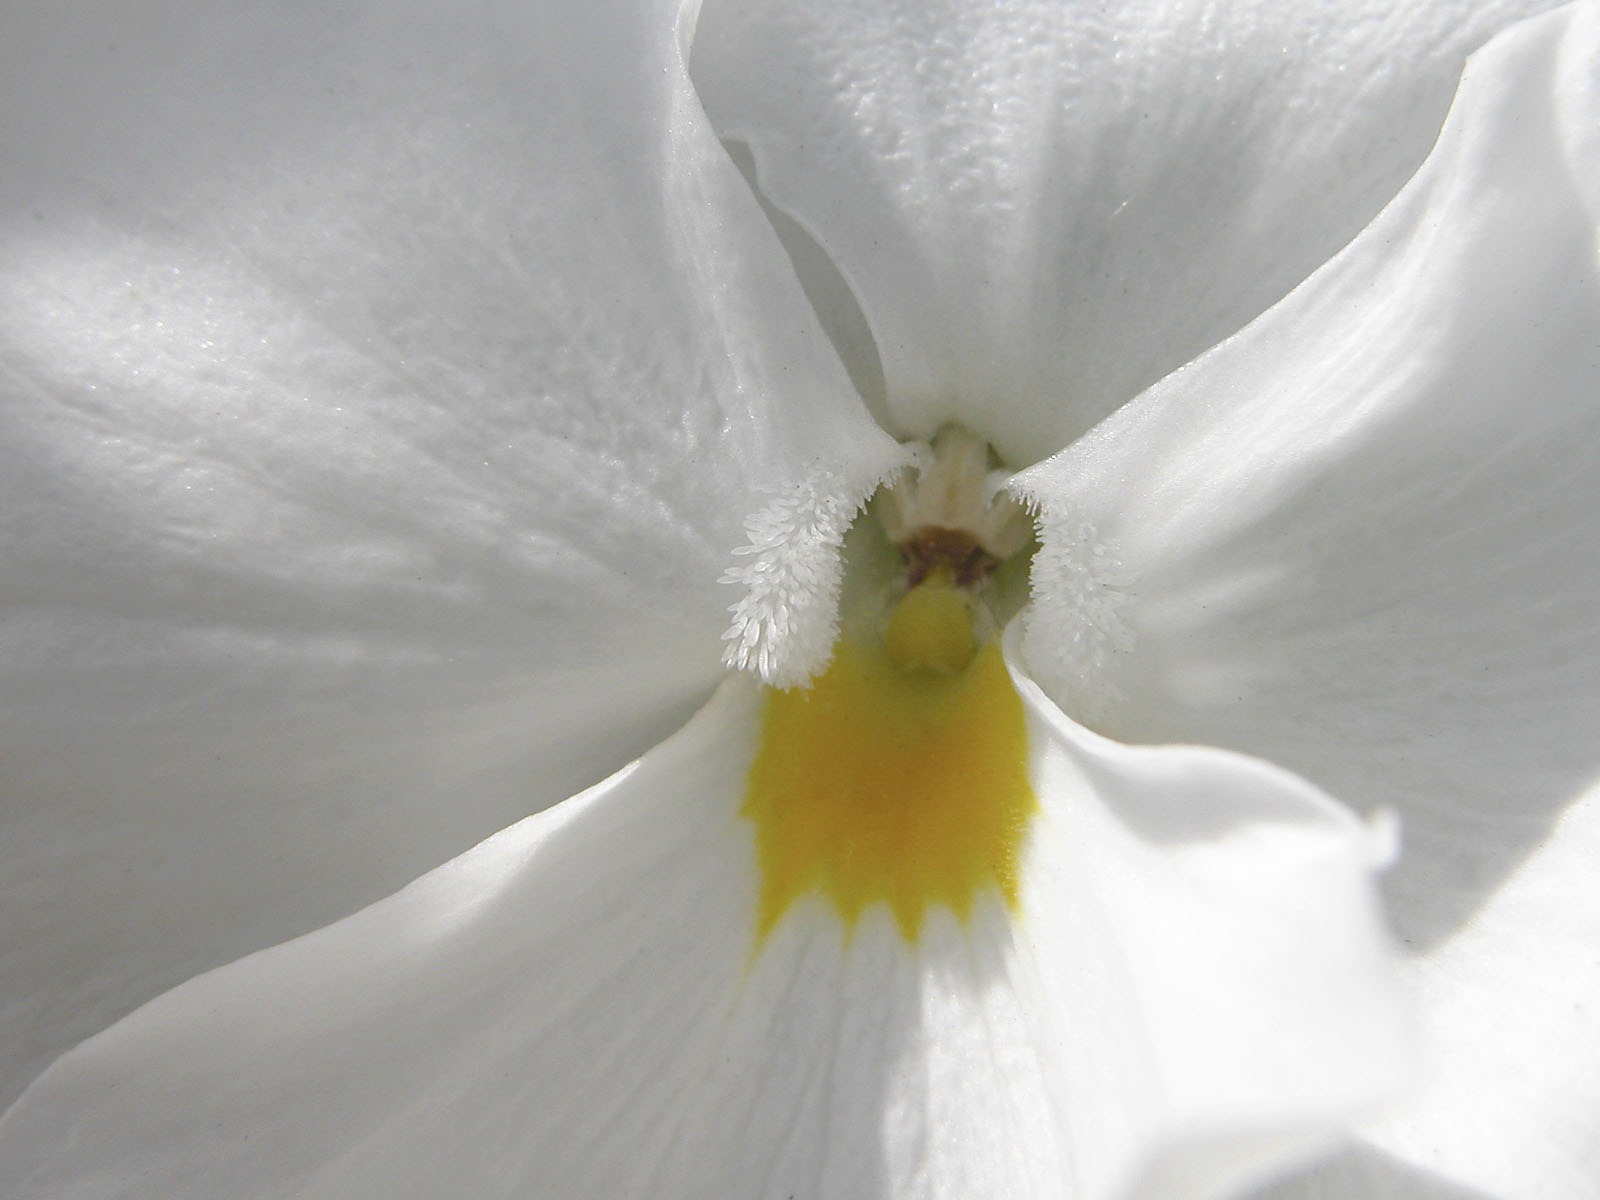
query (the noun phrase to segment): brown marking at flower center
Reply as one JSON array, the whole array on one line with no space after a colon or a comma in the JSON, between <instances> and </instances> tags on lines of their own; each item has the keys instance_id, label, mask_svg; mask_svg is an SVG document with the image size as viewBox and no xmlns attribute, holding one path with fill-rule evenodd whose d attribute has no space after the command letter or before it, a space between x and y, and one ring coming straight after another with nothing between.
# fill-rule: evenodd
<instances>
[{"instance_id":1,"label":"brown marking at flower center","mask_svg":"<svg viewBox=\"0 0 1600 1200\"><path fill-rule=\"evenodd\" d=\"M908 568L908 585L915 587L939 567L947 568L956 585L965 588L972 588L982 584L1002 560L986 551L972 534L963 530L924 525L897 547Z\"/></svg>"}]
</instances>

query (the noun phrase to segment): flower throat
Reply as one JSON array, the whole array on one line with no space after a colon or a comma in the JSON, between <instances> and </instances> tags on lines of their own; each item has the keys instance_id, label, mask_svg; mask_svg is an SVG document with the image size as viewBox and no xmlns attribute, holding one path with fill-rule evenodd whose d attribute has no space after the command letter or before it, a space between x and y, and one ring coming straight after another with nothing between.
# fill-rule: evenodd
<instances>
[{"instance_id":1,"label":"flower throat","mask_svg":"<svg viewBox=\"0 0 1600 1200\"><path fill-rule=\"evenodd\" d=\"M872 616L840 634L830 666L808 685L766 693L759 747L748 778L743 813L754 823L761 882L757 936L764 939L801 896L819 892L849 929L874 904L886 905L903 937L915 942L931 907L942 905L964 921L981 895L994 894L1015 911L1020 901L1020 860L1035 800L1028 777L1028 748L1023 708L1001 655L996 625L984 601L995 570L1031 542L1031 521L1010 497L987 495L988 450L982 441L956 426L940 432L919 471L880 496L879 519L898 556L896 577L868 608Z\"/></svg>"}]
</instances>

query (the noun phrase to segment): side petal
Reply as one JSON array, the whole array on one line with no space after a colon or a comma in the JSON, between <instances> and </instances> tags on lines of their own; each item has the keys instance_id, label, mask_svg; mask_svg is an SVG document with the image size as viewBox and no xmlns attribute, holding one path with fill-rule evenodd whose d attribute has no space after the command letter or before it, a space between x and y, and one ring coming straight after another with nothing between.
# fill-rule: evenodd
<instances>
[{"instance_id":1,"label":"side petal","mask_svg":"<svg viewBox=\"0 0 1600 1200\"><path fill-rule=\"evenodd\" d=\"M324 923L384 894L510 822L602 776L680 723L714 684L732 590L716 584L748 514L821 461L859 489L893 449L862 411L760 210L708 127L685 77L679 5L671 0L578 5L345 6L336 11L194 11L185 4L9 13L0 76L0 758L7 827L0 839L0 1092L8 1093L68 1044L195 971Z\"/></svg>"},{"instance_id":2,"label":"side petal","mask_svg":"<svg viewBox=\"0 0 1600 1200\"><path fill-rule=\"evenodd\" d=\"M1345 253L1241 335L1144 395L1032 478L1046 515L1034 621L1023 647L1030 663L1069 712L1094 712L1097 729L1132 740L1196 739L1257 754L1296 769L1344 800L1401 813L1406 851L1386 880L1394 920L1419 957L1416 974L1442 1055L1472 1064L1481 1087L1545 1113L1573 1094L1563 1079L1600 1075L1600 1031L1591 1005L1550 1021L1518 998L1534 979L1581 977L1593 955L1583 935L1534 934L1508 918L1564 812L1600 778L1600 558L1600 487L1592 449L1600 440L1600 10L1588 3L1515 29L1474 61L1437 151L1399 198ZM1471 1121L1479 1136L1439 1143L1438 1155L1538 1160L1540 1179L1592 1178L1596 1131L1578 1118L1544 1123ZM1494 1101L1452 1089L1432 1092L1430 1123L1494 1109ZM1592 886L1563 870L1573 916L1592 931ZM1520 961L1537 946L1538 971L1520 981ZM1536 1047L1525 1059L1491 1047Z\"/></svg>"},{"instance_id":3,"label":"side petal","mask_svg":"<svg viewBox=\"0 0 1600 1200\"><path fill-rule=\"evenodd\" d=\"M1600 891L1593 884L1594 864L1600 857L1600 789L1593 788L1564 815L1546 842L1507 880L1470 926L1411 967L1423 1019L1422 1084L1417 1100L1367 1127L1365 1147L1270 1196L1338 1198L1438 1196L1442 1200L1529 1196L1578 1197L1590 1194L1600 1173L1600 1093L1591 1056L1575 1050L1595 1044L1594 997L1600 994Z\"/></svg>"},{"instance_id":4,"label":"side petal","mask_svg":"<svg viewBox=\"0 0 1600 1200\"><path fill-rule=\"evenodd\" d=\"M1412 1030L1372 879L1388 852L1382 828L1369 828L1306 782L1258 760L1200 746L1130 747L1101 738L1066 718L1028 676L1013 668L1028 710L1041 805L1023 909L1042 1043L1054 1048L1060 1140L1081 1194L1162 1198L1225 1195L1340 1141L1350 1118L1388 1101L1410 1076Z\"/></svg>"},{"instance_id":5,"label":"side petal","mask_svg":"<svg viewBox=\"0 0 1600 1200\"><path fill-rule=\"evenodd\" d=\"M1523 25L1473 65L1438 151L1396 202L1346 253L1240 336L1166 381L1020 482L1043 506L1046 549L1035 569L1036 607L1023 651L1068 713L1092 710L1097 728L1128 741L1189 740L1232 747L1284 764L1361 807L1393 806L1405 816L1408 853L1393 877L1402 931L1424 943L1451 931L1600 770L1600 630L1592 616L1600 605L1600 484L1589 449L1600 436L1600 267L1595 234L1599 192L1596 9L1589 5Z\"/></svg>"},{"instance_id":6,"label":"side petal","mask_svg":"<svg viewBox=\"0 0 1600 1200\"><path fill-rule=\"evenodd\" d=\"M820 899L802 899L764 941L756 937L759 885L752 827L739 815L761 709L754 683L731 679L684 730L602 786L511 828L396 895L334 926L190 981L64 1057L0 1122L0 1177L13 1197L212 1196L223 1179L232 1196L422 1196L895 1197L1199 1195L1307 1148L1393 1084L1403 1059L1389 956L1369 884L1372 838L1350 815L1281 772L1216 751L1125 750L1073 729L1023 680L1041 808L1020 918L994 899L962 922L936 909L912 946L880 906L849 931Z\"/></svg>"},{"instance_id":7,"label":"side petal","mask_svg":"<svg viewBox=\"0 0 1600 1200\"><path fill-rule=\"evenodd\" d=\"M1399 9L1388 3L1090 5L1041 0L930 3L920 0L706 2L695 42L694 76L721 134L752 147L762 189L824 247L854 290L878 343L891 416L903 431L926 437L947 420L964 422L1020 467L1056 451L1114 408L1257 316L1359 231L1419 165L1436 136L1466 54L1514 18L1548 6L1540 0L1436 0Z\"/></svg>"}]
</instances>

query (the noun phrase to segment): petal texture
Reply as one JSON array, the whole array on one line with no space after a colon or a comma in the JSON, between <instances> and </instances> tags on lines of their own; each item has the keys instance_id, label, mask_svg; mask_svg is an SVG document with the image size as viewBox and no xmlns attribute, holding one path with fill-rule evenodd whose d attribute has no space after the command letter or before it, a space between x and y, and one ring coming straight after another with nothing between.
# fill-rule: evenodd
<instances>
[{"instance_id":1,"label":"petal texture","mask_svg":"<svg viewBox=\"0 0 1600 1200\"><path fill-rule=\"evenodd\" d=\"M1600 632L1592 617L1600 603L1600 485L1589 450L1600 435L1600 297L1595 10L1588 6L1524 25L1473 65L1438 151L1392 207L1342 255L1249 330L1150 392L1020 482L1045 507L1045 550L1035 568L1036 608L1024 652L1066 711L1091 715L1104 732L1132 741L1190 740L1239 748L1293 768L1360 807L1396 806L1406 819L1407 855L1393 877L1402 932L1425 942L1450 931L1600 771Z\"/></svg>"},{"instance_id":2,"label":"petal texture","mask_svg":"<svg viewBox=\"0 0 1600 1200\"><path fill-rule=\"evenodd\" d=\"M849 934L819 897L801 901L759 946L752 827L738 815L760 712L755 684L736 677L676 736L593 791L515 826L394 896L334 926L191 981L64 1057L0 1123L0 1178L14 1197L215 1196L328 1196L894 1197L1204 1195L1304 1149L1392 1085L1403 1064L1389 953L1375 922L1369 831L1300 781L1223 752L1118 748L1070 726L1026 679L1033 771L1044 809L1030 855L1023 915L1015 926L997 899L964 924L936 911L913 947L880 907Z\"/></svg>"},{"instance_id":3,"label":"petal texture","mask_svg":"<svg viewBox=\"0 0 1600 1200\"><path fill-rule=\"evenodd\" d=\"M445 16L404 4L279 10L163 4L7 16L0 90L0 780L5 802L0 921L0 1093L82 1035L193 972L350 912L525 814L604 775L680 722L713 686L732 590L716 584L748 514L824 461L848 489L865 490L894 449L862 411L759 208L708 128L685 76L676 3L622 0L600 5L462 5Z\"/></svg>"},{"instance_id":4,"label":"petal texture","mask_svg":"<svg viewBox=\"0 0 1600 1200\"><path fill-rule=\"evenodd\" d=\"M1600 558L1600 493L1592 450L1600 436L1600 10L1585 4L1517 28L1473 61L1438 148L1413 183L1344 254L1236 339L1159 385L1032 477L1047 515L1026 657L1069 711L1094 712L1098 729L1135 741L1186 737L1249 751L1295 768L1347 801L1401 812L1405 851L1387 883L1398 929L1411 945L1437 1080L1380 1144L1395 1157L1470 1193L1582 1196L1594 1175L1598 1023L1581 985L1594 968L1594 889L1573 864L1592 860L1591 817L1562 814L1600 778Z\"/></svg>"},{"instance_id":5,"label":"petal texture","mask_svg":"<svg viewBox=\"0 0 1600 1200\"><path fill-rule=\"evenodd\" d=\"M1355 234L1414 171L1435 138L1466 54L1512 18L1547 6L1516 0L1395 5L1378 2L1083 4L1046 0L727 3L707 0L696 37L694 74L721 133L751 144L764 191L817 238L854 289L878 343L892 417L902 431L928 437L945 420L963 421L1019 467L1054 452L1118 405L1258 315Z\"/></svg>"}]
</instances>

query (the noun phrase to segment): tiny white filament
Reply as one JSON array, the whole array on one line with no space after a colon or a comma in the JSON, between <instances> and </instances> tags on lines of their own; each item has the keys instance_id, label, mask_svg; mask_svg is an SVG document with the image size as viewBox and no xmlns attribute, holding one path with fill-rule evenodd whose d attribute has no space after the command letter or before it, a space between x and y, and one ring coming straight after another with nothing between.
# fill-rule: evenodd
<instances>
[{"instance_id":1,"label":"tiny white filament","mask_svg":"<svg viewBox=\"0 0 1600 1200\"><path fill-rule=\"evenodd\" d=\"M839 632L838 609L843 578L842 547L846 532L873 493L910 458L907 454L887 469L856 485L823 470L777 493L772 501L746 519L748 543L733 552L741 560L728 568L719 581L742 586L743 594L730 608L732 623L724 635L723 663L733 669L753 671L768 685L786 688L805 684L828 665Z\"/></svg>"}]
</instances>

